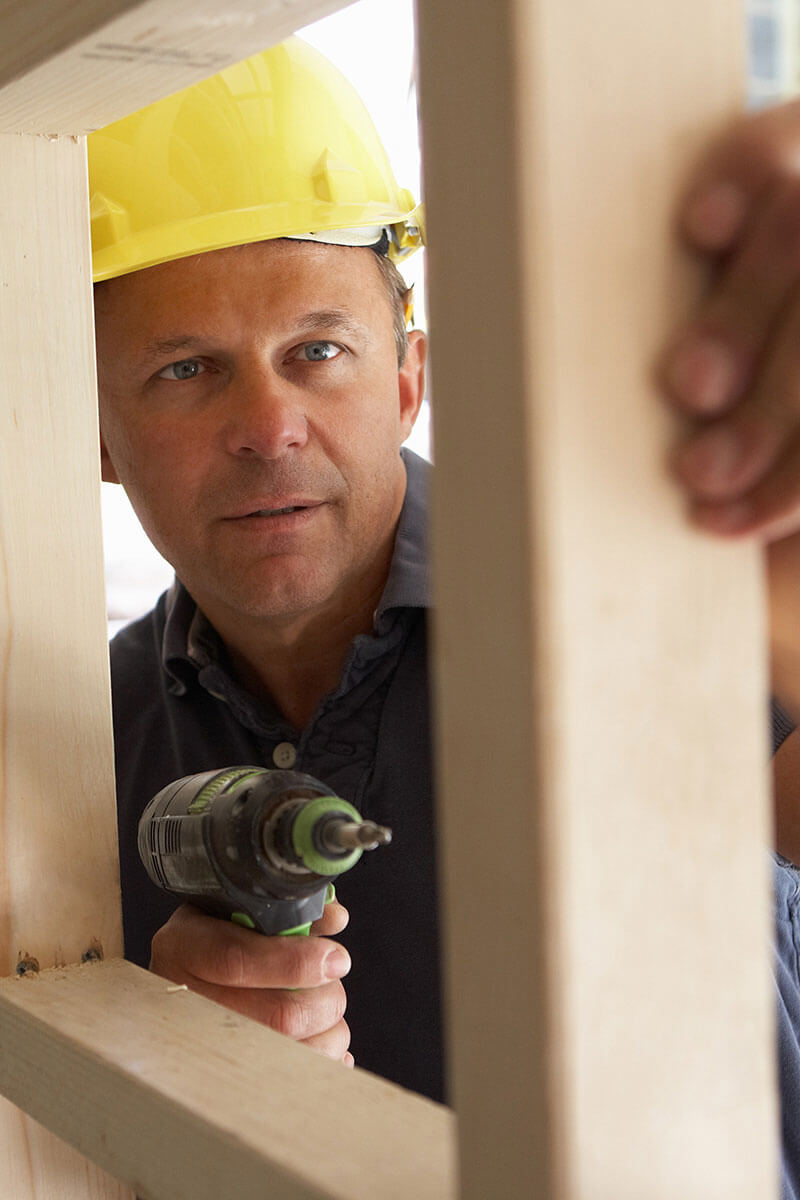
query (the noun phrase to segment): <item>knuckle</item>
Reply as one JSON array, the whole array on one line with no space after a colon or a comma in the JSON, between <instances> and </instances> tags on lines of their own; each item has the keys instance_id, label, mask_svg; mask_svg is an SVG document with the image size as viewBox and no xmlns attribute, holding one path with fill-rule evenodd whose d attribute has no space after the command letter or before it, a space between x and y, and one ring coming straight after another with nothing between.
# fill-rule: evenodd
<instances>
[{"instance_id":1,"label":"knuckle","mask_svg":"<svg viewBox=\"0 0 800 1200\"><path fill-rule=\"evenodd\" d=\"M303 990L280 992L278 1001L271 1010L267 1023L276 1031L297 1041L322 1036L330 1038L334 1030L341 1026L347 1029L343 1019L346 1006L345 990L337 981L320 987ZM349 1029L346 1036L349 1043Z\"/></svg>"},{"instance_id":2,"label":"knuckle","mask_svg":"<svg viewBox=\"0 0 800 1200\"><path fill-rule=\"evenodd\" d=\"M181 956L179 946L179 942L174 935L172 928L169 923L157 930L151 939L150 971L165 977L171 977L181 970Z\"/></svg>"},{"instance_id":3,"label":"knuckle","mask_svg":"<svg viewBox=\"0 0 800 1200\"><path fill-rule=\"evenodd\" d=\"M326 968L326 963L329 957L336 949L336 944L331 942L327 937L312 936L281 939L291 945L285 945L282 975L286 978L286 985L301 988L319 988L327 983L329 978Z\"/></svg>"},{"instance_id":4,"label":"knuckle","mask_svg":"<svg viewBox=\"0 0 800 1200\"><path fill-rule=\"evenodd\" d=\"M168 944L168 937L165 935L164 926L156 931L151 940L151 966L155 970L155 965L161 962L165 956L165 940Z\"/></svg>"},{"instance_id":5,"label":"knuckle","mask_svg":"<svg viewBox=\"0 0 800 1200\"><path fill-rule=\"evenodd\" d=\"M347 996L345 987L340 981L336 981L327 986L327 990L334 1020L339 1021L343 1018L347 1007Z\"/></svg>"},{"instance_id":6,"label":"knuckle","mask_svg":"<svg viewBox=\"0 0 800 1200\"><path fill-rule=\"evenodd\" d=\"M305 1001L301 993L286 991L281 996L279 1001L271 1011L267 1023L274 1031L295 1040L301 1040L308 1032L308 1022Z\"/></svg>"},{"instance_id":7,"label":"knuckle","mask_svg":"<svg viewBox=\"0 0 800 1200\"><path fill-rule=\"evenodd\" d=\"M338 1062L344 1062L348 1065L352 1065L353 1056L348 1054L348 1050L351 1035L349 1027L344 1020L341 1020L323 1034L307 1038L304 1043L319 1053Z\"/></svg>"},{"instance_id":8,"label":"knuckle","mask_svg":"<svg viewBox=\"0 0 800 1200\"><path fill-rule=\"evenodd\" d=\"M213 956L211 968L215 977L228 986L235 987L247 986L248 975L246 954L239 938L235 936L224 938L216 948Z\"/></svg>"},{"instance_id":9,"label":"knuckle","mask_svg":"<svg viewBox=\"0 0 800 1200\"><path fill-rule=\"evenodd\" d=\"M270 972L278 988L307 988L309 972L308 963L311 937L272 937L269 941L269 952L271 964Z\"/></svg>"},{"instance_id":10,"label":"knuckle","mask_svg":"<svg viewBox=\"0 0 800 1200\"><path fill-rule=\"evenodd\" d=\"M276 951L280 954L281 966L281 982L284 986L299 987L307 986L309 973L309 960L312 953L316 948L316 939L297 936L275 938L274 945Z\"/></svg>"}]
</instances>

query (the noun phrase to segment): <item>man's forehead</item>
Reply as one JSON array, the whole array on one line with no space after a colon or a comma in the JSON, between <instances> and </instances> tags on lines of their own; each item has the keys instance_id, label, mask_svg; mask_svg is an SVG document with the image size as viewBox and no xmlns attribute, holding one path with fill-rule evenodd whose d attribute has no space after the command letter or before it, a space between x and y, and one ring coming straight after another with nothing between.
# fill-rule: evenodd
<instances>
[{"instance_id":1,"label":"man's forehead","mask_svg":"<svg viewBox=\"0 0 800 1200\"><path fill-rule=\"evenodd\" d=\"M264 289L280 288L282 292L294 282L300 286L312 287L333 298L341 291L357 297L365 288L371 293L383 287L373 251L368 248L335 246L289 239L277 239L272 241L243 244L183 257L95 284L95 303L98 308L120 302L132 305L140 296L147 302L183 295L193 296L199 286L209 293L223 294L234 291L244 279L263 285ZM327 303L319 306L332 312L341 306Z\"/></svg>"},{"instance_id":2,"label":"man's forehead","mask_svg":"<svg viewBox=\"0 0 800 1200\"><path fill-rule=\"evenodd\" d=\"M338 260L338 268L322 267L318 257L311 270L273 269L281 254L263 253L260 245L210 253L183 260L177 260L96 285L97 340L99 356L122 357L143 369L157 361L237 349L255 339L273 341L315 339L345 340L363 346L393 335L391 307L378 270L367 260L359 260L353 274L345 270L353 260ZM358 250L343 248L344 254L359 254ZM312 262L301 250L303 264ZM245 260L250 264L245 270L237 269ZM311 247L311 257L323 248Z\"/></svg>"}]
</instances>

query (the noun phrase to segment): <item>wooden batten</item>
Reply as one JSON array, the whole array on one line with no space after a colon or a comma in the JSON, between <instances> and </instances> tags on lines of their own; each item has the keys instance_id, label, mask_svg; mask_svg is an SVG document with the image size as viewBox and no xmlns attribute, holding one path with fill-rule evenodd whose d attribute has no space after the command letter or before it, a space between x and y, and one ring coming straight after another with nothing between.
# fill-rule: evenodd
<instances>
[{"instance_id":1,"label":"wooden batten","mask_svg":"<svg viewBox=\"0 0 800 1200\"><path fill-rule=\"evenodd\" d=\"M2 803L0 961L3 973L13 973L22 959L36 960L41 969L79 960L94 944L110 955L121 953L113 766L99 505L99 458L88 245L85 146L71 137L52 140L6 135L0 139L6 195L0 251L0 325L8 351L4 356L4 402L0 409L0 532L2 556L0 643L2 650Z\"/></svg>"},{"instance_id":2,"label":"wooden batten","mask_svg":"<svg viewBox=\"0 0 800 1200\"><path fill-rule=\"evenodd\" d=\"M121 954L122 945L99 497L99 462L89 257L85 144L79 139L1 135L4 188L3 235L0 241L0 328L3 340L4 383L0 417L0 936L0 975L80 961L86 953ZM57 1193L59 1200L117 1198L128 1193L5 1103L0 1113L0 1156L8 1165L14 1200L34 1200Z\"/></svg>"},{"instance_id":3,"label":"wooden batten","mask_svg":"<svg viewBox=\"0 0 800 1200\"><path fill-rule=\"evenodd\" d=\"M1 5L0 17L0 130L47 134L83 134L119 118L163 96L187 86L288 36L296 29L345 6L338 0L235 0L222 4L215 0L63 0L18 0Z\"/></svg>"},{"instance_id":4,"label":"wooden batten","mask_svg":"<svg viewBox=\"0 0 800 1200\"><path fill-rule=\"evenodd\" d=\"M774 1195L777 1181L765 772L766 689L758 552L751 546L719 544L688 531L664 465L673 431L653 383L656 355L697 294L698 282L677 248L672 218L683 179L705 139L739 107L741 15L727 0L592 4L427 0L419 5L420 83L428 218L436 474L435 545L442 858L446 887L450 1045L464 1199L746 1200Z\"/></svg>"},{"instance_id":5,"label":"wooden batten","mask_svg":"<svg viewBox=\"0 0 800 1200\"><path fill-rule=\"evenodd\" d=\"M91 1158L153 1200L326 1200L455 1200L454 1119L449 1111L365 1072L354 1072L251 1021L121 960L57 970L33 979L0 980L0 1087Z\"/></svg>"}]
</instances>

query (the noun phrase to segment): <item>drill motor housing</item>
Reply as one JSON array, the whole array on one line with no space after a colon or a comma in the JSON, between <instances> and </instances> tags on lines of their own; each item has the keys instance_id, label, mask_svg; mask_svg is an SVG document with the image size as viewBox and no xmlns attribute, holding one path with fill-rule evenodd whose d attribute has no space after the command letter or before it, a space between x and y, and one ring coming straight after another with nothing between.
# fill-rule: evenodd
<instances>
[{"instance_id":1,"label":"drill motor housing","mask_svg":"<svg viewBox=\"0 0 800 1200\"><path fill-rule=\"evenodd\" d=\"M139 855L153 883L208 912L268 934L302 931L323 912L331 881L358 861L364 847L338 846L332 834L344 826L351 828L362 819L355 808L311 776L295 771L241 766L187 776L170 783L149 802L140 819L138 834Z\"/></svg>"}]
</instances>

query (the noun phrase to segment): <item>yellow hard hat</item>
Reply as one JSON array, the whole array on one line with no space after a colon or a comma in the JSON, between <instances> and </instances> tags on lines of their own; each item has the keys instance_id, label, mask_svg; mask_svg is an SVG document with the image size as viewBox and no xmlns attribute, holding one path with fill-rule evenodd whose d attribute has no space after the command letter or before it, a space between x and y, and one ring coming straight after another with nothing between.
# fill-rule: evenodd
<instances>
[{"instance_id":1,"label":"yellow hard hat","mask_svg":"<svg viewBox=\"0 0 800 1200\"><path fill-rule=\"evenodd\" d=\"M297 237L353 245L383 244L395 262L422 244L421 215L409 191L399 188L371 118L351 85L321 53L294 37L89 135L88 143L94 278L96 282L201 252L274 238Z\"/></svg>"}]
</instances>

